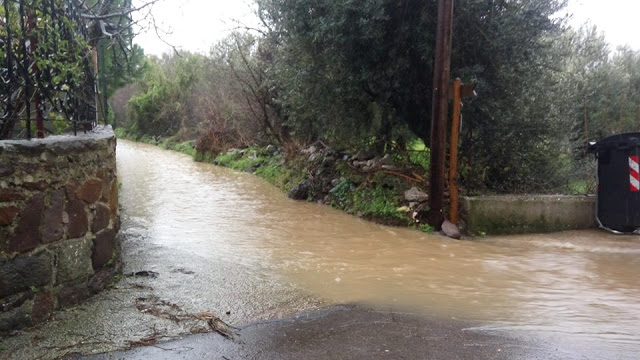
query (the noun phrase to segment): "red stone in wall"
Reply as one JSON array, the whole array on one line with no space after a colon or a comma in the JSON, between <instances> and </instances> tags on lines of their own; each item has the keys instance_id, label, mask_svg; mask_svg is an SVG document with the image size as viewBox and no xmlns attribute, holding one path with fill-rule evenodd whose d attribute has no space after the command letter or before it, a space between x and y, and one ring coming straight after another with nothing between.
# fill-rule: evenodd
<instances>
[{"instance_id":1,"label":"red stone in wall","mask_svg":"<svg viewBox=\"0 0 640 360\"><path fill-rule=\"evenodd\" d=\"M67 238L71 239L76 238L82 237L87 233L88 229L88 220L83 201L77 200L67 201L65 208L69 218L69 222L67 228Z\"/></svg>"},{"instance_id":2,"label":"red stone in wall","mask_svg":"<svg viewBox=\"0 0 640 360\"><path fill-rule=\"evenodd\" d=\"M44 209L44 193L38 193L29 199L21 213L17 228L14 234L9 240L7 249L9 253L20 252L24 252L32 249L38 246L40 242L40 233L39 229L41 222Z\"/></svg>"},{"instance_id":3,"label":"red stone in wall","mask_svg":"<svg viewBox=\"0 0 640 360\"><path fill-rule=\"evenodd\" d=\"M38 323L42 322L46 320L52 315L54 308L54 298L52 292L44 291L46 292L41 292L36 295L35 298L31 316L34 323Z\"/></svg>"},{"instance_id":4,"label":"red stone in wall","mask_svg":"<svg viewBox=\"0 0 640 360\"><path fill-rule=\"evenodd\" d=\"M61 240L64 234L62 213L64 202L64 189L59 189L51 192L51 202L44 213L42 232L42 239L43 243L49 243Z\"/></svg>"},{"instance_id":5,"label":"red stone in wall","mask_svg":"<svg viewBox=\"0 0 640 360\"><path fill-rule=\"evenodd\" d=\"M76 193L77 198L84 201L89 204L95 203L100 197L102 193L102 180L93 178L93 179L87 179Z\"/></svg>"},{"instance_id":6,"label":"red stone in wall","mask_svg":"<svg viewBox=\"0 0 640 360\"><path fill-rule=\"evenodd\" d=\"M100 268L106 264L110 260L112 255L115 248L115 241L116 233L112 230L105 230L97 235L94 241L94 245L92 257L92 261L94 269Z\"/></svg>"},{"instance_id":7,"label":"red stone in wall","mask_svg":"<svg viewBox=\"0 0 640 360\"><path fill-rule=\"evenodd\" d=\"M12 224L19 210L16 206L11 206L7 207L0 207L0 226Z\"/></svg>"},{"instance_id":8,"label":"red stone in wall","mask_svg":"<svg viewBox=\"0 0 640 360\"><path fill-rule=\"evenodd\" d=\"M106 228L109 224L110 220L110 210L107 205L102 203L98 203L96 207L95 217L94 217L91 229L92 233L97 233L102 230Z\"/></svg>"},{"instance_id":9,"label":"red stone in wall","mask_svg":"<svg viewBox=\"0 0 640 360\"><path fill-rule=\"evenodd\" d=\"M25 199L24 198L24 196L19 192L13 189L4 189L0 190L0 202L8 202Z\"/></svg>"}]
</instances>

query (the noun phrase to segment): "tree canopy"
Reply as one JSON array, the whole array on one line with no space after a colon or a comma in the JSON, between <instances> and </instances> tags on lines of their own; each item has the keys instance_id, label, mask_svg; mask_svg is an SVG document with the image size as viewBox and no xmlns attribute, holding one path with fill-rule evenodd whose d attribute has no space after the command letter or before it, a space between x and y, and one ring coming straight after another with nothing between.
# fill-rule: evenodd
<instances>
[{"instance_id":1,"label":"tree canopy","mask_svg":"<svg viewBox=\"0 0 640 360\"><path fill-rule=\"evenodd\" d=\"M418 137L428 144L430 126L434 36L436 25L436 1L355 0L338 2L327 0L259 0L260 14L268 28L275 59L273 63L274 82L279 89L279 100L287 111L291 126L305 136L322 138L341 145L356 139L386 144L404 144L407 138ZM465 107L464 148L469 172L473 174L473 186L511 179L510 185L532 183L531 174L536 173L544 180L558 168L555 151L565 138L558 129L565 125L555 100L556 79L552 72L560 69L561 59L554 50L554 43L564 32L563 20L552 17L566 4L559 0L515 1L488 1L462 0L456 2L452 62L452 75L477 84L478 97ZM522 156L532 160L523 168Z\"/></svg>"}]
</instances>

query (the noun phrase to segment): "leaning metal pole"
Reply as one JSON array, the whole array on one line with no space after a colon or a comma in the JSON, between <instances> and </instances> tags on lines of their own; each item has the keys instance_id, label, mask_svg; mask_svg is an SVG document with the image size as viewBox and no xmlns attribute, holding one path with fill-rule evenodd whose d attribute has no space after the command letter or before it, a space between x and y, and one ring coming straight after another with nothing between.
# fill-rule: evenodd
<instances>
[{"instance_id":1,"label":"leaning metal pole","mask_svg":"<svg viewBox=\"0 0 640 360\"><path fill-rule=\"evenodd\" d=\"M450 76L450 67L452 36L452 25L454 0L439 0L434 70L430 146L431 153L430 174L429 206L428 223L439 230L444 220L443 210L444 206L445 170L446 154L446 131L448 103L448 92Z\"/></svg>"}]
</instances>

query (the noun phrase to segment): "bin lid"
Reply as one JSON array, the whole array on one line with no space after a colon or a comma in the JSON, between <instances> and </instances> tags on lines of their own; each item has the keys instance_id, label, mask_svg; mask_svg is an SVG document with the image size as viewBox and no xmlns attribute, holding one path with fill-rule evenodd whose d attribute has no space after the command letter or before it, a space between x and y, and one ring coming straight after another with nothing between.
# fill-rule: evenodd
<instances>
[{"instance_id":1,"label":"bin lid","mask_svg":"<svg viewBox=\"0 0 640 360\"><path fill-rule=\"evenodd\" d=\"M613 148L625 149L633 147L640 147L640 132L633 133L628 133L611 136L601 140L594 144L590 145L589 150L596 151Z\"/></svg>"}]
</instances>

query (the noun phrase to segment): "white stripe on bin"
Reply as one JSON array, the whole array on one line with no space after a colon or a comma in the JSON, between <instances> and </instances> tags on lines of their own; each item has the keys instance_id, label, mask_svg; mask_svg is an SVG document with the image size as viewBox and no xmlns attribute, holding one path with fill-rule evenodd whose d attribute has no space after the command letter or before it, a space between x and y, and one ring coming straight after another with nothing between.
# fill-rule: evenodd
<instances>
[{"instance_id":1,"label":"white stripe on bin","mask_svg":"<svg viewBox=\"0 0 640 360\"><path fill-rule=\"evenodd\" d=\"M629 157L630 179L630 191L635 192L640 192L640 175L639 156L635 155Z\"/></svg>"}]
</instances>

